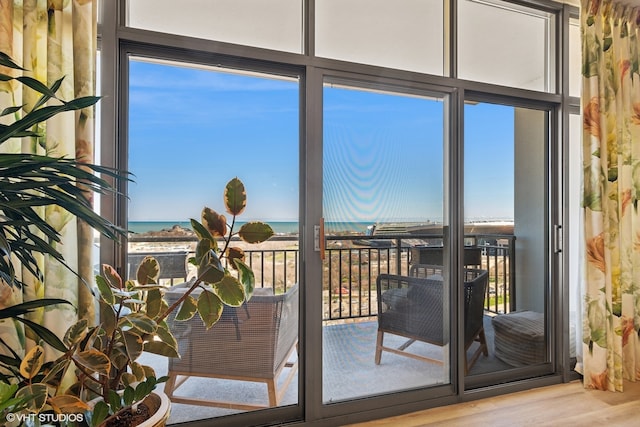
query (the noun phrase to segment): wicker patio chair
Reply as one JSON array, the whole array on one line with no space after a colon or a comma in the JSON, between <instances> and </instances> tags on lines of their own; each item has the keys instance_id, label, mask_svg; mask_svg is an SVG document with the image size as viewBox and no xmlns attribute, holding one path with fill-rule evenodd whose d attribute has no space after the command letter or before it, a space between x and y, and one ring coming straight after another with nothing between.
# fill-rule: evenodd
<instances>
[{"instance_id":1,"label":"wicker patio chair","mask_svg":"<svg viewBox=\"0 0 640 427\"><path fill-rule=\"evenodd\" d=\"M444 347L449 337L444 330L445 315L443 309L442 266L416 265L411 270L412 276L404 276L384 274L379 275L377 279L378 328L375 358L375 363L380 365L382 350L424 361L441 364L443 360L434 359L406 351L408 347L416 341L420 341ZM465 373L467 373L481 354L488 356L488 350L483 325L483 304L488 278L488 271L476 269L465 269L464 298L465 356ZM395 348L384 346L384 332L408 338L400 347ZM479 342L479 347L468 360L467 351L474 342Z\"/></svg>"},{"instance_id":2,"label":"wicker patio chair","mask_svg":"<svg viewBox=\"0 0 640 427\"><path fill-rule=\"evenodd\" d=\"M177 340L180 358L170 358L168 364L168 380L165 386L165 392L173 402L245 410L278 406L286 389L297 371L298 355L292 356L298 341L298 285L296 284L284 294L274 295L270 289L257 289L250 301L237 308L224 307L222 318L207 331L198 315L187 321L174 321L175 314L167 318L170 328ZM180 395L174 393L189 377L203 377L265 383L267 387L268 404L251 404L241 401L227 401ZM189 283L177 286L165 295L169 304L178 300ZM280 374L286 375L278 388Z\"/></svg>"}]
</instances>

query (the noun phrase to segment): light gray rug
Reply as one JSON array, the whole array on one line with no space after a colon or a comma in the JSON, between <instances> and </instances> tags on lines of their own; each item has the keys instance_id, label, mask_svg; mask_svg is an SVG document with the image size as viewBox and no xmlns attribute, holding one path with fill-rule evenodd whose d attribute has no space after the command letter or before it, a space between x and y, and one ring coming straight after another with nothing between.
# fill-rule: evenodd
<instances>
[{"instance_id":1,"label":"light gray rug","mask_svg":"<svg viewBox=\"0 0 640 427\"><path fill-rule=\"evenodd\" d=\"M432 386L448 382L448 374L443 365L425 362L383 351L380 366L374 363L377 323L370 321L327 326L323 328L323 400L327 403L414 388ZM202 378L191 378L178 389L177 393L185 396L203 398L209 397L225 400L238 400L256 404L263 404L267 402L266 384ZM240 411L235 410L173 403L169 423L177 423L232 414ZM485 317L485 328L489 349L489 357L481 356L471 370L470 375L506 369L508 366L493 356L493 332L489 317ZM416 342L408 348L412 352L439 360L443 358L443 348L424 343ZM165 358L145 353L140 362L153 366L158 376L167 374L167 362ZM288 388L283 399L282 405L296 404L297 400L298 380L297 375ZM385 334L385 346L397 346L404 342L405 338ZM212 354L212 364L216 359Z\"/></svg>"}]
</instances>

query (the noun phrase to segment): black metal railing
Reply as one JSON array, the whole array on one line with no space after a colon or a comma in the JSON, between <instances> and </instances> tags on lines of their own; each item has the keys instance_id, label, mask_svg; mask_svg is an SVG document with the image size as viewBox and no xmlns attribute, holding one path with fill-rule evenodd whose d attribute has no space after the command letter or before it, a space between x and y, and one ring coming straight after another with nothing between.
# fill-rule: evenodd
<instances>
[{"instance_id":1,"label":"black metal railing","mask_svg":"<svg viewBox=\"0 0 640 427\"><path fill-rule=\"evenodd\" d=\"M384 273L408 275L411 265L422 263L442 265L442 236L393 235L380 236L327 236L323 272L323 321L368 317L377 315L377 307L375 283L378 275ZM465 264L489 271L489 282L485 299L485 310L496 313L506 313L513 310L515 282L514 245L515 237L511 235L465 235ZM281 293L299 281L300 262L296 236L275 236L272 241L283 240L282 248L268 249L245 249L245 261L254 271L257 287L270 287ZM166 252L166 242L182 243L181 250L196 240L189 238L169 239L157 237L152 239L141 237L130 239L130 243L160 244ZM196 275L193 266L189 274Z\"/></svg>"}]
</instances>

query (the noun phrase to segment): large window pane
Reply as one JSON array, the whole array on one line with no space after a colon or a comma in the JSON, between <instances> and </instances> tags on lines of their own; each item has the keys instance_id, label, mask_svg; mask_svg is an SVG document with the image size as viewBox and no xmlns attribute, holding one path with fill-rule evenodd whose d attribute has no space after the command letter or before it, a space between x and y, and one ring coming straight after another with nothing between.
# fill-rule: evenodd
<instances>
[{"instance_id":1,"label":"large window pane","mask_svg":"<svg viewBox=\"0 0 640 427\"><path fill-rule=\"evenodd\" d=\"M129 230L128 264L130 276L143 256L151 253L160 262L160 283L177 285L196 276L196 268L186 260L195 254L196 239L190 223L191 217L201 221L201 211L206 206L226 216L228 230L233 218L225 207L223 195L226 183L236 176L244 183L247 195L246 208L233 225L234 234L245 222L259 220L270 224L277 235L265 242L253 246L234 237L230 245L244 250L244 262L254 270L256 290L251 300L236 309L225 307L220 321L207 331L198 318L176 323L173 330L182 358L170 360L168 369L167 358L144 354L144 363L153 367L158 376L170 374L171 379L164 386L165 393L176 378L170 422L175 423L230 414L254 408L297 404L297 370L284 365L297 359L298 313L297 285L299 274L298 235L299 151L299 79L205 67L189 67L185 64L150 61L134 58L130 60L128 169L135 175L129 186L128 221ZM222 404L222 408L208 408L184 403L196 399L239 403L245 407ZM275 376L277 383L276 394L268 392L267 382ZM169 301L175 302L180 285L166 295ZM190 376L181 386L176 372ZM223 259L224 265L235 274L227 259ZM285 381L291 373L290 383Z\"/></svg>"},{"instance_id":2,"label":"large window pane","mask_svg":"<svg viewBox=\"0 0 640 427\"><path fill-rule=\"evenodd\" d=\"M351 87L327 85L324 90L323 187L323 213L325 220L326 246L323 270L323 401L327 403L401 390L445 384L450 383L449 322L449 271L442 258L445 226L445 185L444 98L412 96L396 93L370 91ZM428 246L440 253L440 259L423 268L420 256L413 253Z\"/></svg>"},{"instance_id":3,"label":"large window pane","mask_svg":"<svg viewBox=\"0 0 640 427\"><path fill-rule=\"evenodd\" d=\"M458 72L460 78L540 91L555 91L554 77L555 73L554 63L553 40L554 18L550 14L496 0L481 1L477 0L464 0L459 2L458 27L459 46L458 55Z\"/></svg>"},{"instance_id":4,"label":"large window pane","mask_svg":"<svg viewBox=\"0 0 640 427\"><path fill-rule=\"evenodd\" d=\"M443 2L439 0L406 0L401 2L384 0L324 0L316 2L316 11L315 54L319 56L355 62L439 75L443 74Z\"/></svg>"},{"instance_id":5,"label":"large window pane","mask_svg":"<svg viewBox=\"0 0 640 427\"><path fill-rule=\"evenodd\" d=\"M132 27L175 34L297 53L302 53L303 40L302 33L302 0L180 0L179 2L167 0L128 0L128 25Z\"/></svg>"},{"instance_id":6,"label":"large window pane","mask_svg":"<svg viewBox=\"0 0 640 427\"><path fill-rule=\"evenodd\" d=\"M481 268L489 272L489 287L485 303L485 332L489 346L485 370L472 370L471 374L503 371L526 366L542 364L549 361L548 309L548 175L547 158L549 139L549 115L547 111L494 104L473 102L465 105L464 186L465 236L482 249Z\"/></svg>"}]
</instances>

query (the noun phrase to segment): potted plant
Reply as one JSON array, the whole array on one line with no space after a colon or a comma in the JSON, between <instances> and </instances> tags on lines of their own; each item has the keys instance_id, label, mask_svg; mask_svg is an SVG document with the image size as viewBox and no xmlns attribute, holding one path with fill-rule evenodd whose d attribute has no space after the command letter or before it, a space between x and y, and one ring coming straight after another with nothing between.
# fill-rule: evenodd
<instances>
[{"instance_id":1,"label":"potted plant","mask_svg":"<svg viewBox=\"0 0 640 427\"><path fill-rule=\"evenodd\" d=\"M74 390L83 401L97 393L99 400L87 414L91 425L119 425L120 420L136 417L139 412L146 412L149 397L157 384L167 379L158 378L151 367L139 364L137 359L145 351L168 357L179 357L176 342L165 319L176 310L176 320L188 320L197 314L208 329L220 319L225 307L239 307L253 295L255 281L253 271L245 264L243 251L232 243L235 236L248 243L261 243L273 235L272 227L262 222L247 222L235 232L236 217L244 211L246 204L246 192L242 182L235 177L225 186L224 201L227 212L233 217L228 225L226 216L206 207L202 211L201 222L191 218L191 225L198 238L195 255L188 261L197 267L197 275L181 298L169 307L162 295L167 288L158 285L159 264L152 256L146 257L139 265L135 280L124 281L112 266L104 265L96 281L100 292L101 324L90 329L81 321L71 329L65 338L74 348L66 358L78 367L78 381ZM196 300L191 294L198 288L203 289ZM159 417L161 426L168 414Z\"/></svg>"},{"instance_id":2,"label":"potted plant","mask_svg":"<svg viewBox=\"0 0 640 427\"><path fill-rule=\"evenodd\" d=\"M147 258L139 266L135 280L124 281L112 267L105 265L96 280L99 292L101 323L95 326L83 319L70 327L63 338L57 337L47 329L24 318L24 314L39 308L68 302L57 299L42 299L12 306L0 311L0 318L23 323L27 332L39 343L24 355L17 353L0 337L0 413L14 415L13 423L58 419L84 422L91 425L103 425L126 418L137 418L138 412L152 412L150 400L156 385L162 381L150 367L141 365L137 360L143 350L171 357L178 357L175 341L164 319L177 309L177 319L188 319L197 314L208 328L217 322L225 306L237 307L252 296L255 276L245 263L242 250L231 245L236 236L249 243L258 243L271 237L274 231L262 222L248 222L235 231L235 222L246 206L246 193L242 182L236 177L225 186L224 205L233 218L229 226L225 216L205 207L200 221L192 220L192 226L199 240L191 263L197 266L197 277L180 300L169 307L163 299L163 287L158 285L159 266L155 258ZM64 158L26 154L0 153L0 197L5 202L0 209L0 278L9 286L23 286L15 274L14 259L38 278L42 277L35 254L49 255L65 265L65 260L52 243L59 241L60 235L35 212L37 206L58 205L110 238L117 239L126 232L94 212L85 196L86 191L108 192L113 190L109 183L94 173L119 179L124 176L111 169ZM31 110L20 115L22 106L4 108L0 116L17 115L13 123L0 125L0 145L11 138L39 135L34 126L62 112L81 109L96 104L98 97L86 97L68 101L60 100L55 93L62 80L57 81L49 87L29 77L13 77L0 73L0 81L16 81L40 93L42 97ZM43 344L48 344L62 353L55 361L44 361ZM22 69L6 55L0 52L0 66ZM158 423L163 424L169 414L160 410ZM203 289L196 301L190 294L199 287ZM74 384L66 389L68 376L74 377ZM55 100L57 105L47 105L49 100ZM39 232L48 238L38 238Z\"/></svg>"},{"instance_id":3,"label":"potted plant","mask_svg":"<svg viewBox=\"0 0 640 427\"><path fill-rule=\"evenodd\" d=\"M61 239L60 233L38 214L38 209L54 205L60 207L102 234L114 240L126 234L125 230L115 226L94 211L87 196L88 192L114 192L113 186L97 175L119 179L125 176L111 169L74 159L26 153L14 153L2 152L0 156L0 283L4 305L10 301L5 297L15 289L20 289L25 285L15 273L18 266L32 274L36 279L42 281L43 275L37 258L43 254L51 257L72 271L56 247ZM94 95L66 101L55 95L62 82L62 78L48 86L33 78L26 76L15 77L0 71L0 81L4 85L21 85L40 94L38 101L28 110L21 104L0 109L0 145L14 138L30 137L36 139L42 138L41 124L58 114L92 107L100 99ZM0 413L6 420L24 411L37 413L47 388L38 384L51 363L31 364L40 360L37 350L24 354L24 350L10 343L2 335L0 343ZM59 351L66 351L65 343L48 329L23 316L37 310L57 304L70 304L62 299L43 298L2 307L0 311L0 321L16 326L16 332L23 340L25 335L42 344L46 344ZM4 53L0 51L0 69L25 70Z\"/></svg>"},{"instance_id":4,"label":"potted plant","mask_svg":"<svg viewBox=\"0 0 640 427\"><path fill-rule=\"evenodd\" d=\"M83 319L70 327L62 340L63 354L54 362L44 363L42 348L36 346L20 362L20 368L14 370L15 377L26 391L19 393L16 399L31 394L32 400L24 412L57 414L61 417L79 413L78 419L91 426L110 426L163 425L169 415L168 401L162 393L154 392L155 386L167 379L158 377L152 368L137 361L144 351L169 357L179 357L176 342L166 322L167 316L176 310L176 320L187 320L197 314L208 329L219 320L225 307L238 307L251 298L255 283L254 275L250 267L245 264L243 251L232 244L236 237L248 243L259 243L273 236L272 228L263 222L248 222L235 231L236 218L246 207L246 193L242 182L235 177L225 186L224 199L227 212L233 216L229 225L226 217L207 207L203 209L200 222L192 218L191 224L198 238L195 254L189 261L197 267L197 275L181 299L169 306L162 297L166 288L158 284L159 264L153 257L147 257L140 263L134 280L123 280L114 268L108 265L102 265L102 274L95 277L99 292L101 323L92 327ZM75 377L75 383L65 391L61 389L62 380L70 371ZM191 294L198 288L203 289L196 300ZM155 414L155 418L147 424L137 424Z\"/></svg>"}]
</instances>

